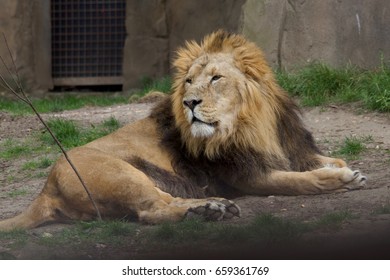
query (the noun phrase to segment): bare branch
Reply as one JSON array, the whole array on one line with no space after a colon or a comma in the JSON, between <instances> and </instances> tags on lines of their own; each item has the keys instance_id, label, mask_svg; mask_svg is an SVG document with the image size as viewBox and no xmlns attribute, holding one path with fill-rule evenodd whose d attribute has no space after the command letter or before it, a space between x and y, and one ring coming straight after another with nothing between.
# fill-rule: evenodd
<instances>
[{"instance_id":1,"label":"bare branch","mask_svg":"<svg viewBox=\"0 0 390 280\"><path fill-rule=\"evenodd\" d=\"M22 92L23 92L23 88L21 82L21 80L19 76L19 71L18 73L17 68L10 49L8 43L7 39L4 32L2 32L3 38L4 41L8 51L9 55L11 59L14 70L14 74L16 75L16 80L12 72L9 68L6 63L5 64L2 57L1 59L8 72L12 78L14 82L17 86L19 91Z\"/></svg>"},{"instance_id":2,"label":"bare branch","mask_svg":"<svg viewBox=\"0 0 390 280\"><path fill-rule=\"evenodd\" d=\"M3 87L18 98L20 100L29 105L40 121L44 126L51 136L65 157L67 161L75 173L82 185L93 205L96 211L98 219L101 220L101 215L96 203L91 194L84 181L78 171L69 157L66 151L60 142L38 112L33 104L26 94L23 88L19 74L17 70L16 65L14 60L4 33L3 32L3 37L11 59L15 72L13 73L7 65L1 56L0 57L2 63L7 70L9 74L12 78L17 88L16 90L6 81L4 77L0 74L0 79L3 83Z\"/></svg>"}]
</instances>

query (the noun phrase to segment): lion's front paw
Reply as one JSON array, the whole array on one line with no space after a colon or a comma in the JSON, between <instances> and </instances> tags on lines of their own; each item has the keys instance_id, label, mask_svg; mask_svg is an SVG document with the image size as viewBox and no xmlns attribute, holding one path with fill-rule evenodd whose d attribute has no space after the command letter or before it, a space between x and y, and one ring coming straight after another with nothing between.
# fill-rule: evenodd
<instances>
[{"instance_id":1,"label":"lion's front paw","mask_svg":"<svg viewBox=\"0 0 390 280\"><path fill-rule=\"evenodd\" d=\"M240 207L233 202L229 200L224 200L220 201L210 201L203 205L198 206L187 209L186 217L202 217L210 221L214 221L233 218L235 216L240 217L241 213Z\"/></svg>"},{"instance_id":2,"label":"lion's front paw","mask_svg":"<svg viewBox=\"0 0 390 280\"><path fill-rule=\"evenodd\" d=\"M365 187L367 179L367 177L362 175L359 170L355 170L354 172L353 170L351 175L350 173L350 178L351 179L347 180L347 184L345 186L346 189L351 190L360 189Z\"/></svg>"},{"instance_id":3,"label":"lion's front paw","mask_svg":"<svg viewBox=\"0 0 390 280\"><path fill-rule=\"evenodd\" d=\"M340 168L327 166L320 169L314 170L312 174L316 175L315 176L314 184L316 188L317 193L342 192L352 190L360 189L366 186L367 177L363 176L358 170L352 170L347 167Z\"/></svg>"}]
</instances>

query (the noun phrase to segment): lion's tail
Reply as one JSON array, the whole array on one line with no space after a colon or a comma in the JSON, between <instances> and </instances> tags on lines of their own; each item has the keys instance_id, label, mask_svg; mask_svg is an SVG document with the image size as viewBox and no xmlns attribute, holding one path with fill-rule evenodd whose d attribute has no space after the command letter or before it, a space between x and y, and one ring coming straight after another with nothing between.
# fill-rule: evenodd
<instances>
[{"instance_id":1,"label":"lion's tail","mask_svg":"<svg viewBox=\"0 0 390 280\"><path fill-rule=\"evenodd\" d=\"M18 215L12 218L6 219L0 222L0 231L10 231L16 229L28 229L33 228L46 222L55 220L55 209L53 206L53 199L42 193L31 203L31 204L28 208Z\"/></svg>"}]
</instances>

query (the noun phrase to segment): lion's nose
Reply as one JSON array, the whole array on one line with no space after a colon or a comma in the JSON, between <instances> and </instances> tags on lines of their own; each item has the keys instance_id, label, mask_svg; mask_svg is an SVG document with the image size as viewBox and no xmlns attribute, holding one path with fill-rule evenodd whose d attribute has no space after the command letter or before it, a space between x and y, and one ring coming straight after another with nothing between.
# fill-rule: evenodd
<instances>
[{"instance_id":1,"label":"lion's nose","mask_svg":"<svg viewBox=\"0 0 390 280\"><path fill-rule=\"evenodd\" d=\"M184 99L183 104L192 110L194 110L195 107L203 101L201 99L197 100L195 99L191 99L193 100L185 100Z\"/></svg>"}]
</instances>

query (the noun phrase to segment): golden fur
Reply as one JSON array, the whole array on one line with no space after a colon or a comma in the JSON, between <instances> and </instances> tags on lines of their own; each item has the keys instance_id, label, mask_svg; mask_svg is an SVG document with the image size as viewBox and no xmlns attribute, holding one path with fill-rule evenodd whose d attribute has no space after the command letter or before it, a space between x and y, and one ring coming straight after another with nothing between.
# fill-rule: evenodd
<instances>
[{"instance_id":1,"label":"golden fur","mask_svg":"<svg viewBox=\"0 0 390 280\"><path fill-rule=\"evenodd\" d=\"M263 58L262 52L252 43L246 41L243 37L236 35L231 36L223 40L214 40L219 34L212 34L205 38L201 47L194 41L187 43L185 48L179 49L177 58L173 65L177 70L173 91L173 107L176 123L183 132L183 141L187 146L188 150L197 155L203 144L198 138L191 137L189 124L185 118L182 107L182 100L185 90L184 80L195 60L203 56L205 61L211 56L218 54L225 54L232 57L236 67L245 75L245 81L240 81L234 86L238 87L228 89L234 91L238 89L240 100L233 105L240 103L241 107L237 117L240 122L240 126L236 125L235 129L225 134L215 135L215 138L208 139L204 148L207 156L212 157L218 154L218 150L228 147L233 144L243 149L251 148L282 157L282 152L278 144L276 128L276 120L279 109L279 99L285 97L277 85L271 70ZM231 92L231 96L238 93Z\"/></svg>"},{"instance_id":2,"label":"golden fur","mask_svg":"<svg viewBox=\"0 0 390 280\"><path fill-rule=\"evenodd\" d=\"M326 193L364 187L366 179L360 172L350 170L342 160L322 156L314 143L312 136L303 126L297 106L278 85L259 48L241 36L218 31L205 37L201 44L191 41L178 51L174 66L176 70L172 95L159 102L149 117L126 126L107 136L70 151L69 155L85 181L104 218L109 217L133 218L149 223L180 220L188 216L199 215L211 220L227 219L240 215L240 208L234 202L217 196L236 196L242 193L260 195L293 195ZM89 220L95 217L94 209L80 183L62 156L54 166L41 193L26 210L17 216L0 222L0 229L31 228L46 222L73 219Z\"/></svg>"}]
</instances>

